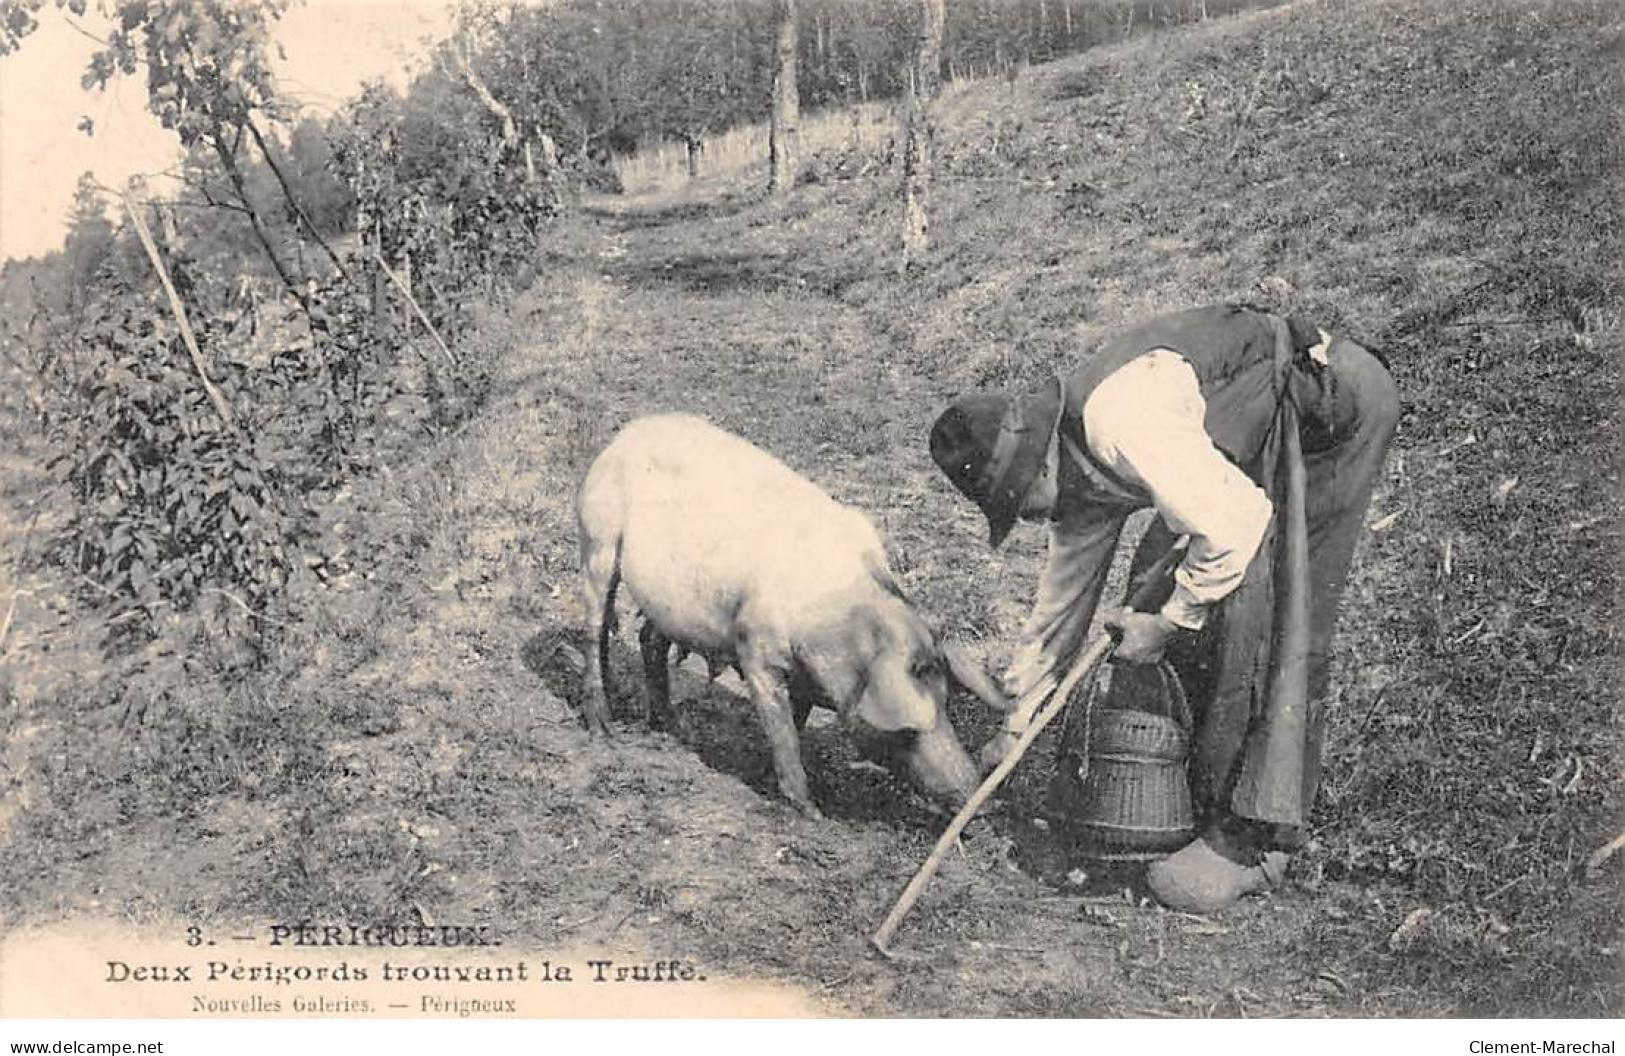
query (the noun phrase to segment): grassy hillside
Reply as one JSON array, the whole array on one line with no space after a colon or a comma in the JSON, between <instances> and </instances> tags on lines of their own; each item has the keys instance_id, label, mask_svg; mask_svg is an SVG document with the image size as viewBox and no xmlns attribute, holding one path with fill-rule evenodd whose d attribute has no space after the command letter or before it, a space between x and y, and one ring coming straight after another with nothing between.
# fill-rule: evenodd
<instances>
[{"instance_id":1,"label":"grassy hillside","mask_svg":"<svg viewBox=\"0 0 1625 1056\"><path fill-rule=\"evenodd\" d=\"M8 705L5 921L110 913L135 920L303 917L493 921L517 946L685 953L722 975L783 979L834 1011L921 1015L1619 1015L1619 858L1588 869L1586 857L1621 829L1617 592L1622 62L1625 20L1612 4L1499 0L1323 2L1138 39L1004 82L955 86L940 103L932 257L910 275L898 271L896 177L885 140L862 135L813 159L813 181L766 203L755 169L594 207L560 226L538 287L481 339L517 348L485 418L356 490L331 524L355 554L355 574L310 596L274 670L254 683L211 684L206 663L114 688L71 685L40 655ZM903 931L921 961L892 966L864 956L863 942L932 841L942 821L822 725L806 737L809 776L828 821L806 822L775 797L766 746L747 704L687 671L670 728L595 745L578 730L573 487L596 450L628 417L654 409L693 409L749 437L883 523L905 586L937 624L997 658L1026 614L1044 543L1030 527L990 554L980 517L941 480L924 449L928 422L956 391L1032 381L1081 355L1109 328L1157 310L1231 298L1307 312L1388 352L1407 405L1342 615L1326 786L1290 888L1211 922L1078 892L1035 814L1052 748L1043 742L1009 786L1009 808L968 835ZM990 732L990 717L956 700L954 719L973 746Z\"/></svg>"}]
</instances>

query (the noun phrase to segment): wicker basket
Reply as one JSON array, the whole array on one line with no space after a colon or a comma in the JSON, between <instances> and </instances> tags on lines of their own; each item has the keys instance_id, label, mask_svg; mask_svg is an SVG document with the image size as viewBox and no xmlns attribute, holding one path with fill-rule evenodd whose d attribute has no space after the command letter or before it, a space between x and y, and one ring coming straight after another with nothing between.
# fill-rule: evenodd
<instances>
[{"instance_id":1,"label":"wicker basket","mask_svg":"<svg viewBox=\"0 0 1625 1056\"><path fill-rule=\"evenodd\" d=\"M1098 708L1087 718L1089 733L1080 773L1081 785L1078 814L1071 820L1083 857L1106 862L1147 861L1159 858L1187 844L1196 835L1186 765L1190 744L1191 717L1183 689L1171 665L1159 665L1166 714L1119 708ZM1092 704L1096 692L1091 692L1085 703Z\"/></svg>"}]
</instances>

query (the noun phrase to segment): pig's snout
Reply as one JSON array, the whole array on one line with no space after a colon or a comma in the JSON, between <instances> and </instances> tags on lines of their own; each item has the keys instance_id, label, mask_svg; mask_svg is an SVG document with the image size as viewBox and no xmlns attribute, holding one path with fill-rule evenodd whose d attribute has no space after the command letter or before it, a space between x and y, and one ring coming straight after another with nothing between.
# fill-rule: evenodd
<instances>
[{"instance_id":1,"label":"pig's snout","mask_svg":"<svg viewBox=\"0 0 1625 1056\"><path fill-rule=\"evenodd\" d=\"M904 760L911 776L922 788L935 795L951 800L957 805L967 800L978 784L979 772L957 737L946 716L939 714L936 724L931 728L916 732L904 754Z\"/></svg>"}]
</instances>

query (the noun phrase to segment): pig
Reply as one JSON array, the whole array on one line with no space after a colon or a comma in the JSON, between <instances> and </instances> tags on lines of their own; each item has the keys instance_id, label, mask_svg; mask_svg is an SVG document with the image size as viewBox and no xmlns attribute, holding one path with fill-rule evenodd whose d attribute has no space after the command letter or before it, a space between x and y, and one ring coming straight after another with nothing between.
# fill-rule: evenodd
<instances>
[{"instance_id":1,"label":"pig","mask_svg":"<svg viewBox=\"0 0 1625 1056\"><path fill-rule=\"evenodd\" d=\"M690 414L658 414L628 423L597 457L583 480L577 503L583 591L589 630L583 711L589 731L608 735L607 658L617 588L623 581L645 621L639 636L645 675L645 704L649 713L669 705L668 658L673 645L737 667L768 737L782 794L804 814L817 817L800 756L798 734L815 702L836 709L851 730L864 726L897 734L908 774L928 792L959 803L973 790L979 774L944 713L949 665L926 623L904 597L887 562L879 534L866 515L837 502L821 489L751 443Z\"/></svg>"}]
</instances>

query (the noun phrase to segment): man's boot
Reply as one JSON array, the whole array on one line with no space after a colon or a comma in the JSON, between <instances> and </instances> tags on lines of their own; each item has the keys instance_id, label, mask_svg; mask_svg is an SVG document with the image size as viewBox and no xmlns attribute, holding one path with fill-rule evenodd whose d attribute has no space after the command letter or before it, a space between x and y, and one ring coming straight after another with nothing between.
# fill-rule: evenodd
<instances>
[{"instance_id":1,"label":"man's boot","mask_svg":"<svg viewBox=\"0 0 1625 1056\"><path fill-rule=\"evenodd\" d=\"M1281 851L1262 851L1251 833L1238 824L1211 825L1204 834L1179 851L1151 865L1146 872L1147 885L1159 902L1170 909L1199 914L1212 914L1228 908L1245 895L1267 890L1282 883L1290 856Z\"/></svg>"}]
</instances>

